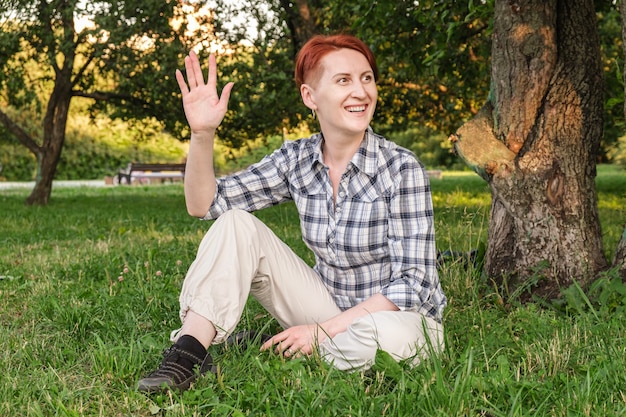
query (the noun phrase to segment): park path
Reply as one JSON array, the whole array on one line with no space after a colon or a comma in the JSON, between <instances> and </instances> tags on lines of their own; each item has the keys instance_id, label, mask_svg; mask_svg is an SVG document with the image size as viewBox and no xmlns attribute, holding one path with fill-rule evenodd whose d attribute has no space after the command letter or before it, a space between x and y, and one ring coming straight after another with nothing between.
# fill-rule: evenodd
<instances>
[{"instance_id":1,"label":"park path","mask_svg":"<svg viewBox=\"0 0 626 417\"><path fill-rule=\"evenodd\" d=\"M103 187L106 185L104 180L59 180L57 181L53 181L53 188L56 187ZM26 188L33 189L35 184L34 181L16 182L4 182L0 181L0 190L9 189L22 188Z\"/></svg>"}]
</instances>

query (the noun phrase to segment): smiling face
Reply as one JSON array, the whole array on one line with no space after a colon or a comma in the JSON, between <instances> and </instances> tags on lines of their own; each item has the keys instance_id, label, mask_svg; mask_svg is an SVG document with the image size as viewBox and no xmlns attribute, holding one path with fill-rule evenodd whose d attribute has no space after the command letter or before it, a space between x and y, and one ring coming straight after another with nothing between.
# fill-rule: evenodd
<instances>
[{"instance_id":1,"label":"smiling face","mask_svg":"<svg viewBox=\"0 0 626 417\"><path fill-rule=\"evenodd\" d=\"M374 72L364 55L357 51L344 48L328 53L321 59L319 68L301 87L301 93L305 105L317 113L322 131L326 137L338 135L362 138L365 131L369 125L374 113L377 99L377 91Z\"/></svg>"}]
</instances>

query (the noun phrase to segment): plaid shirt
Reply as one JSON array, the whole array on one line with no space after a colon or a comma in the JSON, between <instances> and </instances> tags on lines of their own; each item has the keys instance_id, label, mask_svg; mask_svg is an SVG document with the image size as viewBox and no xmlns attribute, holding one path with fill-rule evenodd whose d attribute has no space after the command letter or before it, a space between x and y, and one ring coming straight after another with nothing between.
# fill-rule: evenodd
<instances>
[{"instance_id":1,"label":"plaid shirt","mask_svg":"<svg viewBox=\"0 0 626 417\"><path fill-rule=\"evenodd\" d=\"M316 263L314 267L340 308L344 310L353 306L379 292L403 310L414 310L441 322L446 300L437 274L432 202L429 183L425 170L412 153L377 135L368 128L364 140L342 176L335 203L328 168L323 161L322 149L323 137L320 133L307 138L289 142L244 171L218 179L215 199L205 219L214 219L226 211L235 208L254 211L293 199L298 209L303 239L315 255Z\"/></svg>"}]
</instances>

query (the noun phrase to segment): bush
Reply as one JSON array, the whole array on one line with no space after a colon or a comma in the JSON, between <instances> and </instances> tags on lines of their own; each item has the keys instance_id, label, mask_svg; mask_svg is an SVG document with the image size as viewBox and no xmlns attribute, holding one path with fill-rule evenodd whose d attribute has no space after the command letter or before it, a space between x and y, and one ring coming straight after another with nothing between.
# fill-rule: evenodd
<instances>
[{"instance_id":1,"label":"bush","mask_svg":"<svg viewBox=\"0 0 626 417\"><path fill-rule=\"evenodd\" d=\"M223 175L238 171L250 165L259 161L265 156L271 153L282 145L285 139L280 136L272 136L268 138L260 138L254 141L247 141L238 149L229 148L218 140L215 147L215 170L218 175Z\"/></svg>"},{"instance_id":2,"label":"bush","mask_svg":"<svg viewBox=\"0 0 626 417\"><path fill-rule=\"evenodd\" d=\"M466 168L465 165L453 152L451 144L444 135L427 128L412 128L402 132L388 134L387 138L404 147L412 151L423 164L429 169L440 169L444 168L449 169L462 170Z\"/></svg>"},{"instance_id":3,"label":"bush","mask_svg":"<svg viewBox=\"0 0 626 417\"><path fill-rule=\"evenodd\" d=\"M612 163L618 164L626 167L626 136L619 137L613 148L609 150L608 155Z\"/></svg>"},{"instance_id":4,"label":"bush","mask_svg":"<svg viewBox=\"0 0 626 417\"><path fill-rule=\"evenodd\" d=\"M186 158L188 145L177 140L160 130L159 124L154 121L145 121L140 124L133 124L101 118L92 119L85 115L76 115L70 119L68 131L55 178L60 180L81 179L98 179L115 174L119 168L125 167L130 162L182 162ZM2 179L9 181L25 181L34 180L36 173L36 159L28 150L14 139L5 134L0 141L0 162L2 166Z\"/></svg>"},{"instance_id":5,"label":"bush","mask_svg":"<svg viewBox=\"0 0 626 417\"><path fill-rule=\"evenodd\" d=\"M6 143L3 141L0 145L0 163L1 167L0 174L0 180L4 181L27 180L32 180L36 174L36 160L33 154L28 151L24 146L12 142Z\"/></svg>"}]
</instances>

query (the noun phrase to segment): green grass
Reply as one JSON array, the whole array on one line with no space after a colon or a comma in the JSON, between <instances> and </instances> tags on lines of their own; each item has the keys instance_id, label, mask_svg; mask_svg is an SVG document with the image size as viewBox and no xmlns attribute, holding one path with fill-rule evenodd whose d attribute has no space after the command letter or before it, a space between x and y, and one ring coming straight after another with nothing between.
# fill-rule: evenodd
<instances>
[{"instance_id":1,"label":"green grass","mask_svg":"<svg viewBox=\"0 0 626 417\"><path fill-rule=\"evenodd\" d=\"M492 288L475 272L453 262L441 269L441 279L450 301L445 315L446 351L413 369L381 365L367 373L343 373L330 368L316 359L287 361L270 353L259 354L253 347L243 352L211 348L219 363L219 373L198 380L193 389L180 395L145 396L134 391L136 380L159 364L162 349L168 346L169 331L179 326L177 293L202 236L210 224L187 216L181 186L54 189L49 207L27 207L22 203L30 190L7 190L0 193L0 324L3 335L0 344L0 416L233 416L256 415L279 416L612 416L626 415L626 300L618 294L625 287L607 277L612 292L598 290L605 304L574 290L566 306L499 304ZM432 181L439 249L468 250L478 247L486 238L490 197L485 183L472 173L445 173L443 179ZM622 230L626 207L626 172L610 167L601 167L597 183L607 256L611 254ZM310 263L312 258L301 241L294 206L284 205L257 214ZM277 325L252 299L244 314L241 327L276 331Z\"/></svg>"}]
</instances>

